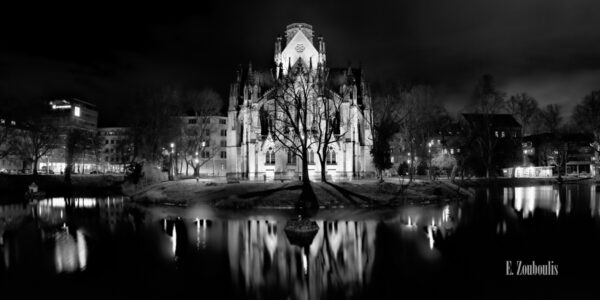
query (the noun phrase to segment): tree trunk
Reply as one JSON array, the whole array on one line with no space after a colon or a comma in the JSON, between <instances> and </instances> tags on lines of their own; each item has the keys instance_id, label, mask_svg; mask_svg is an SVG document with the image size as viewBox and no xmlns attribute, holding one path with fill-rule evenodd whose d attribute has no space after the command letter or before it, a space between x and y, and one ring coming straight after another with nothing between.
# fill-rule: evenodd
<instances>
[{"instance_id":1,"label":"tree trunk","mask_svg":"<svg viewBox=\"0 0 600 300\"><path fill-rule=\"evenodd\" d=\"M318 154L321 168L321 178L322 182L326 182L327 181L326 176L326 153L324 158L322 155ZM326 150L326 147L322 148ZM322 152L325 153L327 152Z\"/></svg>"},{"instance_id":2,"label":"tree trunk","mask_svg":"<svg viewBox=\"0 0 600 300\"><path fill-rule=\"evenodd\" d=\"M306 147L302 147L302 181L305 185L310 183L309 175L308 170L308 159L307 161L308 156L307 154L308 152Z\"/></svg>"},{"instance_id":3,"label":"tree trunk","mask_svg":"<svg viewBox=\"0 0 600 300\"><path fill-rule=\"evenodd\" d=\"M194 177L199 177L199 166L197 165L195 166L194 167Z\"/></svg>"},{"instance_id":4,"label":"tree trunk","mask_svg":"<svg viewBox=\"0 0 600 300\"><path fill-rule=\"evenodd\" d=\"M36 157L33 162L32 170L33 174L34 175L38 175L37 166L39 158L37 157ZM48 166L47 167L48 169Z\"/></svg>"}]
</instances>

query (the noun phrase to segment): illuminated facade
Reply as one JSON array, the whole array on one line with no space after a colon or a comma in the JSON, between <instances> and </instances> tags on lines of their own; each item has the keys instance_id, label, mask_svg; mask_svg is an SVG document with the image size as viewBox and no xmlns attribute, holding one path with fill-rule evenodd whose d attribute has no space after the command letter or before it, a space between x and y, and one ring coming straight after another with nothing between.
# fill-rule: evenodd
<instances>
[{"instance_id":1,"label":"illuminated facade","mask_svg":"<svg viewBox=\"0 0 600 300\"><path fill-rule=\"evenodd\" d=\"M65 159L65 144L68 131L72 129L78 129L96 133L97 129L98 111L94 104L74 98L64 99L53 100L48 102L50 112L49 116L53 122L57 124L60 135L60 139L58 143L58 147L40 159L38 168L42 174L50 172L56 174L64 172L66 166ZM97 169L97 154L91 153L84 153L74 160L73 171L76 173L88 173Z\"/></svg>"},{"instance_id":2,"label":"illuminated facade","mask_svg":"<svg viewBox=\"0 0 600 300\"><path fill-rule=\"evenodd\" d=\"M278 145L269 126L269 121L264 119L264 111L278 111L272 108L274 99L280 93L275 86L275 81L301 74L305 78L316 78L323 74L327 74L327 89L323 97L317 97L313 87L307 98L309 103L304 108L321 105L321 101L333 101L339 109L338 114L335 142L331 144L326 157L327 176L333 180L344 180L375 175L371 161L370 152L372 144L370 121L372 115L370 95L360 68L327 68L325 43L322 37L315 37L311 24L295 23L287 26L284 41L280 36L276 41L273 67L266 71L254 71L251 64L247 68L238 70L236 80L230 87L227 134L227 176L255 180L298 179L302 172L302 163L299 158ZM316 148L313 143L308 152L308 171L310 179L319 179L321 171ZM309 115L313 122L317 118Z\"/></svg>"},{"instance_id":3,"label":"illuminated facade","mask_svg":"<svg viewBox=\"0 0 600 300\"><path fill-rule=\"evenodd\" d=\"M133 146L129 134L129 128L125 127L103 127L98 129L97 133L100 139L100 144L101 146L98 165L98 170L103 173L110 172L116 172L118 173L123 172L126 164L131 161L131 157L133 153Z\"/></svg>"}]
</instances>

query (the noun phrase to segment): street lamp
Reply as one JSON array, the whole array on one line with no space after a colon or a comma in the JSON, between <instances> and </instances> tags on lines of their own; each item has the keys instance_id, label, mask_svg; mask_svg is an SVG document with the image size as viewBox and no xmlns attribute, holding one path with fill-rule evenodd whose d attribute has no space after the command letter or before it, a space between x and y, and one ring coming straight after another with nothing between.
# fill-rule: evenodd
<instances>
[{"instance_id":1,"label":"street lamp","mask_svg":"<svg viewBox=\"0 0 600 300\"><path fill-rule=\"evenodd\" d=\"M173 163L173 154L175 151L175 145L174 143L170 143L170 149L171 147L170 156L170 168L171 180L174 180L175 175L176 171L176 167Z\"/></svg>"}]
</instances>

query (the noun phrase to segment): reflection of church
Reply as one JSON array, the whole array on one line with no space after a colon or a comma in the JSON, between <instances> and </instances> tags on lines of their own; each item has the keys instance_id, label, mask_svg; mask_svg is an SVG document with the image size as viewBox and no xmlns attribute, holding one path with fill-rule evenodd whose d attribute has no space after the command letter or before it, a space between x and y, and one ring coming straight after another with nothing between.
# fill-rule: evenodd
<instances>
[{"instance_id":1,"label":"reflection of church","mask_svg":"<svg viewBox=\"0 0 600 300\"><path fill-rule=\"evenodd\" d=\"M313 37L312 26L304 23L295 23L287 26L284 42L280 37L275 43L274 67L267 71L253 70L251 64L245 69L238 70L236 81L231 85L229 98L227 144L227 176L262 180L285 179L297 179L302 172L300 159L276 143L272 131L268 129L270 122L264 119L263 112L276 95L275 82L285 76L301 73L309 77L327 71L327 97L339 107L334 140L326 154L327 176L334 180L341 180L374 175L370 153L372 138L369 122L371 115L371 99L360 68L328 68L326 64L325 43L322 37ZM311 179L320 178L320 167L316 145L308 151L308 161L309 175ZM313 93L304 109L324 100Z\"/></svg>"}]
</instances>

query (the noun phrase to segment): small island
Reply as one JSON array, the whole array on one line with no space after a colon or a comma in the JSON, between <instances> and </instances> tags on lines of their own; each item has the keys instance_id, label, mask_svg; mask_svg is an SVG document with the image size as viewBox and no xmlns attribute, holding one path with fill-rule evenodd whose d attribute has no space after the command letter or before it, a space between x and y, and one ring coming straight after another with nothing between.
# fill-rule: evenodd
<instances>
[{"instance_id":1,"label":"small island","mask_svg":"<svg viewBox=\"0 0 600 300\"><path fill-rule=\"evenodd\" d=\"M211 182L198 182L193 179L161 182L147 187L135 192L130 192L128 196L135 202L147 204L159 204L183 206L190 206L198 204L205 204L212 205L218 208L227 209L274 208L283 209L293 209L301 195L303 188L303 182L287 182L283 183L271 182L265 183L245 182L232 184ZM313 192L320 208L390 208L405 205L422 205L462 199L471 195L469 190L460 188L450 183L441 181L416 181L407 186L396 183L386 182L381 183L376 180L363 180L350 182L310 182L309 185Z\"/></svg>"}]
</instances>

